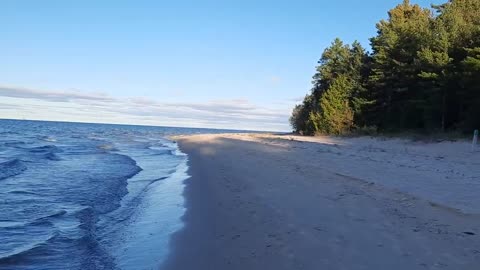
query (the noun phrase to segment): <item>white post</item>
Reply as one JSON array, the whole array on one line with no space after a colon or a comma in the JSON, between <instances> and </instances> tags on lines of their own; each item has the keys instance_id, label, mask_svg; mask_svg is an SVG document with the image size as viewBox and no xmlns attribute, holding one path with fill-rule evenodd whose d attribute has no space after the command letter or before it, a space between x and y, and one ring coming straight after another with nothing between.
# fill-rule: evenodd
<instances>
[{"instance_id":1,"label":"white post","mask_svg":"<svg viewBox=\"0 0 480 270\"><path fill-rule=\"evenodd\" d=\"M474 133L472 144L472 151L476 151L475 150L477 144L479 131L477 130L475 130Z\"/></svg>"}]
</instances>

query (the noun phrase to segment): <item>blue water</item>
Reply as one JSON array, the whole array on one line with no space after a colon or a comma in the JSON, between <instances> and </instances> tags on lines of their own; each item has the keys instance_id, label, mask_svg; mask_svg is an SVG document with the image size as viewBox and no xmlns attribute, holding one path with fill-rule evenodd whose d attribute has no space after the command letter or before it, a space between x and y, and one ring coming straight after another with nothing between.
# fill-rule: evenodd
<instances>
[{"instance_id":1,"label":"blue water","mask_svg":"<svg viewBox=\"0 0 480 270\"><path fill-rule=\"evenodd\" d=\"M0 269L157 269L169 253L168 246L170 235L182 227L181 217L184 213L183 180L187 178L187 156L179 151L175 143L165 138L169 135L181 134L226 132L218 130L70 123L32 121L0 120Z\"/></svg>"}]
</instances>

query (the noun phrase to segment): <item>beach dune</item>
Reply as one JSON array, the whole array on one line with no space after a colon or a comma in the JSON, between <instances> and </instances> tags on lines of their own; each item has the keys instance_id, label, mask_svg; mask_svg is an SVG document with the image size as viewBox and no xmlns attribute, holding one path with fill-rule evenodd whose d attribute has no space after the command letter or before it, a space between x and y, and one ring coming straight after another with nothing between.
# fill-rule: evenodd
<instances>
[{"instance_id":1,"label":"beach dune","mask_svg":"<svg viewBox=\"0 0 480 270\"><path fill-rule=\"evenodd\" d=\"M418 143L399 140L319 138L254 134L224 134L220 135L200 135L176 137L182 151L188 154L191 178L186 181L186 212L184 229L176 233L171 241L172 253L164 269L206 269L210 270L245 269L431 269L480 269L480 197L478 159L478 153L471 153L467 143L448 142L432 144Z\"/></svg>"}]
</instances>

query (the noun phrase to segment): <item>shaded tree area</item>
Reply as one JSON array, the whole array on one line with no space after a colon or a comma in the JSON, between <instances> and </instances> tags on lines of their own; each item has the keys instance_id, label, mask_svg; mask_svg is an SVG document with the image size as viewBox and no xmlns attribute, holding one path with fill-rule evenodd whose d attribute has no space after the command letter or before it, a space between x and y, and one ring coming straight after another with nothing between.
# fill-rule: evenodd
<instances>
[{"instance_id":1,"label":"shaded tree area","mask_svg":"<svg viewBox=\"0 0 480 270\"><path fill-rule=\"evenodd\" d=\"M444 4L425 8L412 4L408 0L388 11L388 19L376 23L377 35L370 39L372 52L368 53L359 43L345 44L339 39L335 39L329 47L325 49L319 61L312 83L313 87L302 103L294 108L290 121L294 131L306 134L343 134L364 128L386 131L414 130L427 131L469 131L480 127L480 0L452 0Z\"/></svg>"}]
</instances>

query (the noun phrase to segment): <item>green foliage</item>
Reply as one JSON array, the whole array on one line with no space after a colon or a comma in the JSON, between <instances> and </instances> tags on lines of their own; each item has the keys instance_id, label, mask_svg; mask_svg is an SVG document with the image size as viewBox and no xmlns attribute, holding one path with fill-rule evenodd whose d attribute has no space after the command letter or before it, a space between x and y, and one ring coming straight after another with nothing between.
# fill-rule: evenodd
<instances>
[{"instance_id":1,"label":"green foliage","mask_svg":"<svg viewBox=\"0 0 480 270\"><path fill-rule=\"evenodd\" d=\"M416 63L417 53L426 43L425 38L428 33L429 25L432 14L430 10L424 9L417 5L410 5L409 0L404 2L388 12L388 20L382 20L377 25L377 36L371 39L372 51L372 73L370 77L370 88L376 100L376 104L374 120L376 125L385 128L399 127L404 128L414 128L419 127L418 116L413 116L420 113L418 101L422 99L417 95L421 87L418 82L419 69ZM405 110L413 113L404 114Z\"/></svg>"},{"instance_id":2,"label":"green foliage","mask_svg":"<svg viewBox=\"0 0 480 270\"><path fill-rule=\"evenodd\" d=\"M291 121L294 130L306 134L322 133L331 134L342 134L350 132L357 127L378 127L380 131L397 130L420 130L424 132L436 130L450 131L459 130L469 131L480 126L480 0L451 0L445 4L423 8L406 0L388 12L388 18L377 23L377 35L370 39L372 51L369 55L358 42L348 45L337 38L322 54L313 79L312 93L308 95L303 103L295 108Z\"/></svg>"},{"instance_id":3,"label":"green foliage","mask_svg":"<svg viewBox=\"0 0 480 270\"><path fill-rule=\"evenodd\" d=\"M290 122L293 128L296 132L308 135L319 134L342 134L347 132L352 129L355 117L360 122L365 122L362 111L366 105L371 104L365 86L367 80L369 57L359 42L355 42L351 45L345 44L339 39L335 39L333 43L323 53L318 63L317 71L313 78L313 86L311 95L307 95L302 104L295 107L290 118Z\"/></svg>"},{"instance_id":4,"label":"green foliage","mask_svg":"<svg viewBox=\"0 0 480 270\"><path fill-rule=\"evenodd\" d=\"M326 91L320 100L320 109L318 113L315 113L316 131L318 133L339 135L347 133L353 128L353 117L354 113L349 104L349 98L353 89L353 83L344 75L340 75Z\"/></svg>"},{"instance_id":5,"label":"green foliage","mask_svg":"<svg viewBox=\"0 0 480 270\"><path fill-rule=\"evenodd\" d=\"M310 113L312 112L314 107L313 96L308 94L304 99L302 104L298 105L293 109L292 114L289 120L292 127L295 132L306 135L313 135L315 130L312 124L309 120Z\"/></svg>"},{"instance_id":6,"label":"green foliage","mask_svg":"<svg viewBox=\"0 0 480 270\"><path fill-rule=\"evenodd\" d=\"M465 91L461 92L464 96L463 108L463 113L462 115L464 120L462 124L465 130L469 130L478 129L480 126L480 46L471 49L467 49L467 57L462 61L463 71L462 81L465 86Z\"/></svg>"}]
</instances>

